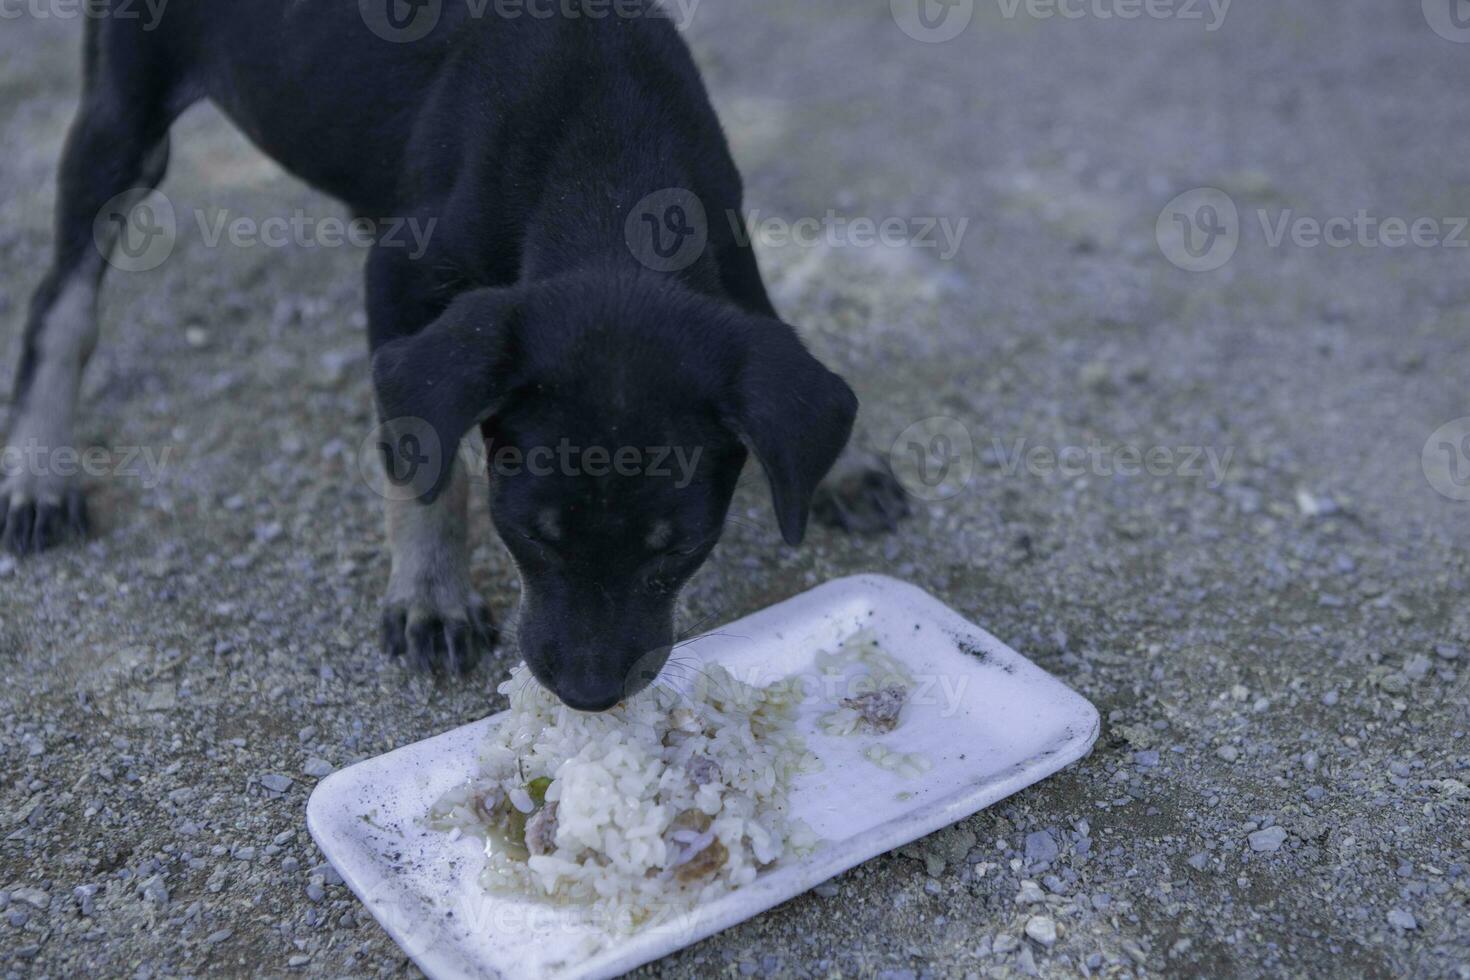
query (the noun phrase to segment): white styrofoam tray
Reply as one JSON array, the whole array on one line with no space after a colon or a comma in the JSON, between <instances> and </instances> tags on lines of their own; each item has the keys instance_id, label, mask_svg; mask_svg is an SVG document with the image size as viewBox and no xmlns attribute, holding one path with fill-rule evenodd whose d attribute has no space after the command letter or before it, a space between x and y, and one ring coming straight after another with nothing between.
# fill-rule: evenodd
<instances>
[{"instance_id":1,"label":"white styrofoam tray","mask_svg":"<svg viewBox=\"0 0 1470 980\"><path fill-rule=\"evenodd\" d=\"M831 694L814 681L796 723L824 768L796 780L792 810L826 841L811 854L763 873L755 882L682 916L670 917L631 936L609 939L578 909L485 891L476 880L483 863L479 842L425 829L419 822L438 798L475 771L479 747L498 720L495 716L342 770L321 781L308 802L308 828L335 869L405 952L432 978L502 977L526 980L611 977L635 968L761 913L862 862L947 826L1031 785L1087 754L1099 733L1098 713L1088 701L918 588L882 576L861 576L831 582L681 646L679 657L719 662L746 683L766 684L798 672L815 672L814 655L862 628L876 629L884 648L907 665L917 681L899 728L881 741L895 750L928 754L935 767L915 780L879 768L861 755L873 736L826 736L816 728L816 718L832 709ZM589 956L582 951L594 937L604 948Z\"/></svg>"}]
</instances>

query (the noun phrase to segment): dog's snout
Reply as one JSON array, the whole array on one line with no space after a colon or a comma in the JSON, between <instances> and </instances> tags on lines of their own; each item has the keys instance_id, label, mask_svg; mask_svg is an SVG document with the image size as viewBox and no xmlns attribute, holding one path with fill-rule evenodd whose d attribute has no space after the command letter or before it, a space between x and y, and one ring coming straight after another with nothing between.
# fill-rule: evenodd
<instances>
[{"instance_id":1,"label":"dog's snout","mask_svg":"<svg viewBox=\"0 0 1470 980\"><path fill-rule=\"evenodd\" d=\"M579 681L577 682L563 682L555 692L562 702L575 710L590 713L598 713L607 711L616 706L624 697L621 683L610 684L597 682Z\"/></svg>"}]
</instances>

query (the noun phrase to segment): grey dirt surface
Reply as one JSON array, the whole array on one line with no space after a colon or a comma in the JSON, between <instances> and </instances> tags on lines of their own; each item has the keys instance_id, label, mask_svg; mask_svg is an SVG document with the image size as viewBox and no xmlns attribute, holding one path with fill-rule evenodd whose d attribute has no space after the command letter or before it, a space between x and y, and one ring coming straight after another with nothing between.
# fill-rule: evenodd
<instances>
[{"instance_id":1,"label":"grey dirt surface","mask_svg":"<svg viewBox=\"0 0 1470 980\"><path fill-rule=\"evenodd\" d=\"M883 450L916 421L947 418L899 441L961 467L894 536L852 539L819 527L799 552L781 546L757 471L748 474L724 543L686 595L688 623L733 619L839 575L876 570L917 582L1092 699L1105 723L1090 757L1007 801L640 972L644 976L904 977L1129 975L1470 976L1470 660L1467 583L1464 425L1430 436L1470 412L1470 251L1453 218L1470 214L1469 46L1430 1L1312 0L1236 4L1217 22L1208 4L958 2L972 22L948 43L920 42L900 0L705 0L688 30L742 165L777 305L864 397L864 437ZM379 656L375 624L386 573L379 502L357 466L372 415L360 307L361 249L212 243L216 219L341 215L256 152L210 108L180 120L166 192L181 217L178 247L159 269L109 278L102 341L85 383L80 443L110 451L116 472L88 480L98 531L91 542L22 562L0 557L0 973L8 976L413 975L416 971L325 864L304 828L306 796L323 773L489 714L513 656L502 650L467 683L434 685ZM54 166L78 88L76 6L36 1L0 21L0 314L11 375L26 303L49 251ZM1218 187L1238 210L1236 253L1214 271L1190 271L1170 233L1207 230L1230 215L1169 204L1199 187ZM842 218L967 223L957 249L871 246ZM479 505L475 525L475 580L502 620L513 616L518 582ZM1430 219L1442 240L1388 244L1388 219ZM1315 241L1299 219L1352 221L1342 248ZM815 218L820 239L788 242L774 219Z\"/></svg>"}]
</instances>

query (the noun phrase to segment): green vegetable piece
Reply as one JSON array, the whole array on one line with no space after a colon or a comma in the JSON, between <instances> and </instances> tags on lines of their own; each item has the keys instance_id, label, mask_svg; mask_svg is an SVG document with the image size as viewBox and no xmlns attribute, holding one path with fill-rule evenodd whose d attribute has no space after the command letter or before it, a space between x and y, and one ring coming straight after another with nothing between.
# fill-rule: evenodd
<instances>
[{"instance_id":1,"label":"green vegetable piece","mask_svg":"<svg viewBox=\"0 0 1470 980\"><path fill-rule=\"evenodd\" d=\"M529 782L526 787L528 795L538 807L544 805L547 792L552 782L551 778L542 776Z\"/></svg>"}]
</instances>

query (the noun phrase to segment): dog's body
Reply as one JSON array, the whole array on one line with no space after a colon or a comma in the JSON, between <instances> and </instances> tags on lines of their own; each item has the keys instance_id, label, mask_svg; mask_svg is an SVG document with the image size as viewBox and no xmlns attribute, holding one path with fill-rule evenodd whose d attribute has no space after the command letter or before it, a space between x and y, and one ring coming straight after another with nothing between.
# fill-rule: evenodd
<instances>
[{"instance_id":1,"label":"dog's body","mask_svg":"<svg viewBox=\"0 0 1470 980\"><path fill-rule=\"evenodd\" d=\"M847 441L857 405L848 387L811 357L773 310L740 223L742 184L696 68L672 24L648 2L560 6L556 17L497 17L496 8L445 3L431 31L399 44L372 30L368 0L176 0L153 31L133 19L88 19L82 104L67 143L58 184L56 261L33 300L19 376L13 441L68 447L79 376L96 338L96 300L107 244L94 241L94 221L119 194L156 187L167 167L169 126L186 107L208 98L281 165L369 219L416 219L434 231L422 256L381 240L367 259L367 315L390 475L424 436L445 449L430 475L388 503L392 563L384 644L424 666L469 667L494 632L468 577L465 467L452 465L453 446L478 423L489 443L525 454L557 441L608 449L661 446L688 452L698 463L683 488L650 476L561 472L492 479L492 514L524 577L521 651L543 682L573 706L598 711L649 680L668 654L674 595L713 547L749 445L766 467L785 538L800 541L815 488ZM42 550L84 527L80 488L41 472L18 474L0 492L0 532L11 551ZM707 245L674 266L650 270L630 234L688 230L690 196L705 210ZM666 222L659 202L672 191L677 223Z\"/></svg>"}]
</instances>

